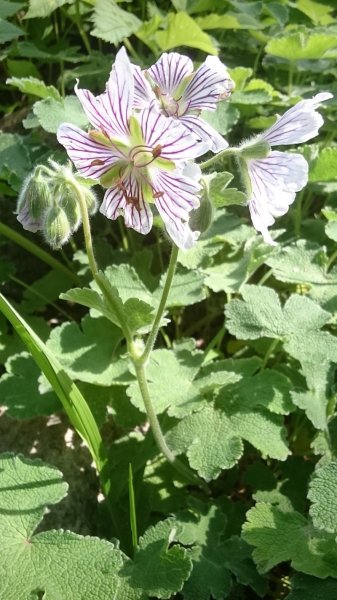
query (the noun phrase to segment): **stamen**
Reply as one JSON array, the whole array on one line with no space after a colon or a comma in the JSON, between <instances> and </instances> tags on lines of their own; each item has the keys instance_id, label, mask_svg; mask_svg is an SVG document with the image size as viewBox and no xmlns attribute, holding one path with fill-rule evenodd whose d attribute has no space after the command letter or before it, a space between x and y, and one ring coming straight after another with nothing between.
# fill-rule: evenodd
<instances>
[{"instance_id":1,"label":"stamen","mask_svg":"<svg viewBox=\"0 0 337 600\"><path fill-rule=\"evenodd\" d=\"M160 156L161 155L162 147L159 143L155 148L153 148L152 152L153 158L156 158Z\"/></svg>"}]
</instances>

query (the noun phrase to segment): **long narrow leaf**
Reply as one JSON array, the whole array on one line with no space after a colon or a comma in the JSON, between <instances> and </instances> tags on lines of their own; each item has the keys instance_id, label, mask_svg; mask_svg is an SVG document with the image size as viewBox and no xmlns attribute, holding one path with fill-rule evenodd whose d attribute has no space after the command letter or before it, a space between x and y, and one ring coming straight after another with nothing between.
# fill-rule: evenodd
<instances>
[{"instance_id":1,"label":"long narrow leaf","mask_svg":"<svg viewBox=\"0 0 337 600\"><path fill-rule=\"evenodd\" d=\"M105 461L105 453L101 436L95 420L87 403L76 385L64 370L53 354L2 294L0 294L0 310L10 322L32 355L37 364L48 380L61 402L73 426L88 446L97 468L102 476ZM108 481L102 481L105 493L108 493Z\"/></svg>"}]
</instances>

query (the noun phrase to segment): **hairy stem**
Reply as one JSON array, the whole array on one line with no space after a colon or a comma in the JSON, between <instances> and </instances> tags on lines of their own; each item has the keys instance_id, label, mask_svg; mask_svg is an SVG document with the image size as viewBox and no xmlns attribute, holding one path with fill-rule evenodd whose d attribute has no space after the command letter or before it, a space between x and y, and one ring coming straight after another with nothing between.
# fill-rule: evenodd
<instances>
[{"instance_id":1,"label":"hairy stem","mask_svg":"<svg viewBox=\"0 0 337 600\"><path fill-rule=\"evenodd\" d=\"M160 326L161 321L165 308L172 283L176 267L179 249L173 244L168 269L165 282L157 312L154 321L152 328L146 343L144 351L141 357L142 362L145 364L153 348Z\"/></svg>"}]
</instances>

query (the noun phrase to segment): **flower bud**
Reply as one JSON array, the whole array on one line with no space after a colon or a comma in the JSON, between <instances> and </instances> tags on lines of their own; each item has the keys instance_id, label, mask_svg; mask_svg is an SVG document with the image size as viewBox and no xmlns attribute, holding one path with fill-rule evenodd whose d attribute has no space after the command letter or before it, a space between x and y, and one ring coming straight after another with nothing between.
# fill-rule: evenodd
<instances>
[{"instance_id":1,"label":"flower bud","mask_svg":"<svg viewBox=\"0 0 337 600\"><path fill-rule=\"evenodd\" d=\"M52 201L50 189L48 182L38 166L33 173L26 179L21 190L18 200L16 211L18 221L22 224L23 228L31 232L35 232L41 229L44 214L46 210L51 205Z\"/></svg>"},{"instance_id":2,"label":"flower bud","mask_svg":"<svg viewBox=\"0 0 337 600\"><path fill-rule=\"evenodd\" d=\"M257 159L266 158L270 154L271 150L269 143L262 139L255 138L249 142L241 146L240 150L240 154L246 159Z\"/></svg>"},{"instance_id":3,"label":"flower bud","mask_svg":"<svg viewBox=\"0 0 337 600\"><path fill-rule=\"evenodd\" d=\"M81 214L79 205L77 200L75 190L70 186L66 184L60 186L58 190L58 200L55 201L55 204L59 206L65 213L72 231L77 230L81 222Z\"/></svg>"},{"instance_id":4,"label":"flower bud","mask_svg":"<svg viewBox=\"0 0 337 600\"><path fill-rule=\"evenodd\" d=\"M48 244L54 249L58 249L68 241L72 233L72 228L65 210L59 206L55 205L46 211L43 224L43 234Z\"/></svg>"},{"instance_id":5,"label":"flower bud","mask_svg":"<svg viewBox=\"0 0 337 600\"><path fill-rule=\"evenodd\" d=\"M83 190L86 202L89 215L91 215L95 214L97 210L98 204L96 196L92 190L83 186L82 188Z\"/></svg>"}]
</instances>

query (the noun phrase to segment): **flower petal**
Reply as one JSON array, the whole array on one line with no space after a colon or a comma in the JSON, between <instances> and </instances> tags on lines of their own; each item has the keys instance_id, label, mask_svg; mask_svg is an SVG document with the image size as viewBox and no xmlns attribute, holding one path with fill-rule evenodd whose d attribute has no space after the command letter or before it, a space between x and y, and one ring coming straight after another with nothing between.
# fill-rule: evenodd
<instances>
[{"instance_id":1,"label":"flower petal","mask_svg":"<svg viewBox=\"0 0 337 600\"><path fill-rule=\"evenodd\" d=\"M210 149L215 153L227 148L228 147L228 143L214 128L201 118L195 115L190 115L186 114L180 118L180 122L184 124L191 132L195 134L197 138L210 144Z\"/></svg>"},{"instance_id":2,"label":"flower petal","mask_svg":"<svg viewBox=\"0 0 337 600\"><path fill-rule=\"evenodd\" d=\"M226 66L220 61L218 57L212 56L208 56L204 63L198 69L184 91L182 100L188 104L188 111L193 110L214 110L217 102L221 99L230 95L231 91L234 87L234 83L228 73Z\"/></svg>"},{"instance_id":3,"label":"flower petal","mask_svg":"<svg viewBox=\"0 0 337 600\"><path fill-rule=\"evenodd\" d=\"M115 135L116 133L112 123L110 122L110 118L103 105L100 101L100 97L96 98L89 90L78 88L78 79L75 86L75 92L80 101L90 123L97 129L110 134Z\"/></svg>"},{"instance_id":4,"label":"flower petal","mask_svg":"<svg viewBox=\"0 0 337 600\"><path fill-rule=\"evenodd\" d=\"M199 235L199 232L192 232L188 224L189 216L189 212L199 206L199 200L197 196L200 186L195 179L185 175L183 171L167 172L158 170L152 177L152 184L156 195L155 202L157 208L163 220L168 233L179 248L187 249L193 245ZM197 173L187 165L185 173L190 173L193 177L197 177Z\"/></svg>"},{"instance_id":5,"label":"flower petal","mask_svg":"<svg viewBox=\"0 0 337 600\"><path fill-rule=\"evenodd\" d=\"M58 129L57 136L58 141L65 147L70 158L73 162L80 173L87 177L95 179L99 179L115 162L121 158L121 155L113 149L92 139L86 132L84 132L76 126L68 123L64 123Z\"/></svg>"},{"instance_id":6,"label":"flower petal","mask_svg":"<svg viewBox=\"0 0 337 600\"><path fill-rule=\"evenodd\" d=\"M193 71L193 62L186 56L174 52L172 53L163 53L159 60L151 67L147 71L154 83L159 87L162 94L167 94L173 97L176 90L186 76L190 75Z\"/></svg>"},{"instance_id":7,"label":"flower petal","mask_svg":"<svg viewBox=\"0 0 337 600\"><path fill-rule=\"evenodd\" d=\"M135 109L141 109L148 108L149 104L154 100L156 100L156 97L149 83L140 67L136 65L132 65L133 74L134 78L134 100L133 104Z\"/></svg>"},{"instance_id":8,"label":"flower petal","mask_svg":"<svg viewBox=\"0 0 337 600\"><path fill-rule=\"evenodd\" d=\"M124 47L122 47L116 55L116 59L110 74L106 89L106 93L100 96L100 101L109 117L112 126L116 136L129 137L129 119L132 113L134 97L134 84L133 69Z\"/></svg>"},{"instance_id":9,"label":"flower petal","mask_svg":"<svg viewBox=\"0 0 337 600\"><path fill-rule=\"evenodd\" d=\"M333 97L331 93L325 92L316 95L311 99L302 100L282 115L275 124L262 134L262 138L267 141L270 145L284 145L305 142L318 135L318 131L324 122L322 116L315 110L320 103Z\"/></svg>"},{"instance_id":10,"label":"flower petal","mask_svg":"<svg viewBox=\"0 0 337 600\"><path fill-rule=\"evenodd\" d=\"M144 138L146 144L153 148L160 145L160 157L170 160L191 160L203 154L209 150L209 143L199 143L183 125L177 120L162 115L151 107L142 111L139 117Z\"/></svg>"},{"instance_id":11,"label":"flower petal","mask_svg":"<svg viewBox=\"0 0 337 600\"><path fill-rule=\"evenodd\" d=\"M294 201L296 192L300 190L306 185L308 178L308 164L302 155L272 151L268 157L262 159L252 160L248 161L248 169L250 177L252 189L251 196L249 200L249 209L254 227L263 234L264 238L269 244L271 239L267 230L275 221L274 217L279 217L287 212L290 204Z\"/></svg>"},{"instance_id":12,"label":"flower petal","mask_svg":"<svg viewBox=\"0 0 337 600\"><path fill-rule=\"evenodd\" d=\"M104 197L100 210L104 215L113 220L123 214L126 226L132 228L138 232L146 235L152 229L153 216L150 208L144 200L141 185L132 175L127 179L122 182L127 190L127 198L123 191L117 186L108 189Z\"/></svg>"}]
</instances>

